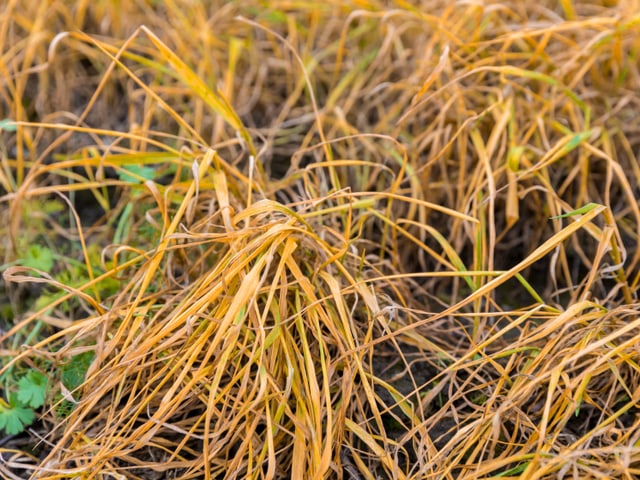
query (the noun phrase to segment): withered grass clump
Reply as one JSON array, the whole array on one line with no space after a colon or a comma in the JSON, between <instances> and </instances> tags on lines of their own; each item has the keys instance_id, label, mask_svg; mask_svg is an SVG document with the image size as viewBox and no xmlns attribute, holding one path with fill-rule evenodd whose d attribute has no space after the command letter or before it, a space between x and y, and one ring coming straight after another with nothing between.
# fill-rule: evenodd
<instances>
[{"instance_id":1,"label":"withered grass clump","mask_svg":"<svg viewBox=\"0 0 640 480\"><path fill-rule=\"evenodd\" d=\"M640 277L640 166L640 18L638 1L484 2L110 2L10 1L0 14L0 213L3 284L0 290L0 429L1 478L88 479L234 478L455 479L506 478L637 478L640 474L640 307L636 296Z\"/></svg>"}]
</instances>

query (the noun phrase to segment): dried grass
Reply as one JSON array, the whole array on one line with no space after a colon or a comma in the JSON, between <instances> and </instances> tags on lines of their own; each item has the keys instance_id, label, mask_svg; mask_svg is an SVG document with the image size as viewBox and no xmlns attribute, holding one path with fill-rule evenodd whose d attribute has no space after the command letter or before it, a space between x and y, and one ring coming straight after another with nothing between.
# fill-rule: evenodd
<instances>
[{"instance_id":1,"label":"dried grass","mask_svg":"<svg viewBox=\"0 0 640 480\"><path fill-rule=\"evenodd\" d=\"M1 133L0 180L5 295L15 317L0 326L2 374L21 365L62 365L83 351L96 354L82 386L49 401L29 433L5 439L0 446L0 471L7 478L343 478L347 479L634 478L640 475L639 261L640 126L635 115L640 101L640 4L636 2L321 2L96 2L10 1L0 15L0 112L13 122ZM55 274L82 264L88 276L80 285L16 262L29 244L44 243L59 252ZM52 304L34 308L43 287L62 292ZM57 410L64 401L76 404L66 417ZM61 202L66 213L43 209L50 202ZM108 279L119 287L106 296L102 287Z\"/></svg>"}]
</instances>

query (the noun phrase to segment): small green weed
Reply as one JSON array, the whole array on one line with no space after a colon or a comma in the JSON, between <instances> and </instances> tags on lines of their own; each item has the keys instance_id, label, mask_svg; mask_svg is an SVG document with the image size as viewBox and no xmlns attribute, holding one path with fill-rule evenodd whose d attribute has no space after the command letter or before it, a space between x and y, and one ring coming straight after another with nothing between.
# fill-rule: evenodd
<instances>
[{"instance_id":1,"label":"small green weed","mask_svg":"<svg viewBox=\"0 0 640 480\"><path fill-rule=\"evenodd\" d=\"M8 402L1 398L0 399L0 430L4 430L9 435L20 433L35 420L35 414L33 408L25 407L18 399L16 394L9 396Z\"/></svg>"},{"instance_id":2,"label":"small green weed","mask_svg":"<svg viewBox=\"0 0 640 480\"><path fill-rule=\"evenodd\" d=\"M43 406L47 395L48 378L40 372L34 369L30 369L16 381L10 378L5 383L6 391L10 392L7 399L0 398L0 430L4 430L7 434L12 435L22 432L24 428L32 424L35 418L35 410Z\"/></svg>"},{"instance_id":3,"label":"small green weed","mask_svg":"<svg viewBox=\"0 0 640 480\"><path fill-rule=\"evenodd\" d=\"M0 398L0 430L3 430L10 435L19 433L23 431L25 427L31 425L35 418L35 413L34 409L40 408L44 405L47 393L48 378L40 372L34 369L30 369L16 382L17 390L9 394L9 398L7 400ZM10 391L10 385L8 391Z\"/></svg>"},{"instance_id":4,"label":"small green weed","mask_svg":"<svg viewBox=\"0 0 640 480\"><path fill-rule=\"evenodd\" d=\"M29 368L18 375L11 375L18 368L7 371L3 382L6 398L0 398L0 430L9 435L20 434L36 420L36 411L44 407L48 399L52 401L57 416L64 417L68 415L73 408L74 403L67 399L66 392L72 392L82 385L86 374L95 354L91 351L72 356L66 363L58 365L48 364L44 365L50 373L49 377L37 368ZM67 390L63 394L61 385Z\"/></svg>"},{"instance_id":5,"label":"small green weed","mask_svg":"<svg viewBox=\"0 0 640 480\"><path fill-rule=\"evenodd\" d=\"M77 389L83 382L94 355L91 350L73 356L61 363L55 363L45 355L32 357L29 366L19 363L10 365L0 379L4 394L0 399L0 431L10 435L20 434L36 420L38 411L53 405L56 415L63 418L70 413L75 404L69 400L69 393ZM90 282L89 267L94 275L103 273L100 264L100 250L93 245L88 248L89 265L70 256L76 255L78 248L73 244L69 256L59 254L47 246L35 242L27 246L24 238L19 244L23 253L21 257L0 267L1 272L14 265L31 268L44 273L60 285L79 288ZM75 297L62 302L57 301L68 292L47 285L35 298L23 298L19 310L40 311L45 309L44 316L62 315L66 319L80 304ZM46 321L38 319L30 328L22 328L10 337L10 351L15 352L23 345L32 345L40 341L51 330ZM103 297L107 297L117 290L119 282L109 277L96 284L96 291ZM6 354L0 357L0 366L8 366L13 359L14 355ZM8 303L7 308L12 310L7 318L16 318L21 312L15 312L12 305ZM41 277L35 272L29 272L35 277Z\"/></svg>"}]
</instances>

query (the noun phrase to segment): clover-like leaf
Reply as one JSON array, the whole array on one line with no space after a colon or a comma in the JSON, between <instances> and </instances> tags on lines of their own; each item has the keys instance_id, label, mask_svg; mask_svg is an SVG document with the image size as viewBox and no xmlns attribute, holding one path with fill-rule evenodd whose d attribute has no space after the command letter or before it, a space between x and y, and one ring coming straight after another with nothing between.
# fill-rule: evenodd
<instances>
[{"instance_id":1,"label":"clover-like leaf","mask_svg":"<svg viewBox=\"0 0 640 480\"><path fill-rule=\"evenodd\" d=\"M16 395L11 395L9 403L8 405L5 401L0 401L0 430L4 430L8 435L12 435L20 433L35 420L35 412L30 408L26 408L22 405L20 403Z\"/></svg>"},{"instance_id":2,"label":"clover-like leaf","mask_svg":"<svg viewBox=\"0 0 640 480\"><path fill-rule=\"evenodd\" d=\"M46 397L48 380L45 375L35 370L31 370L18 381L18 386L17 399L24 405L34 408L38 408L43 405Z\"/></svg>"}]
</instances>

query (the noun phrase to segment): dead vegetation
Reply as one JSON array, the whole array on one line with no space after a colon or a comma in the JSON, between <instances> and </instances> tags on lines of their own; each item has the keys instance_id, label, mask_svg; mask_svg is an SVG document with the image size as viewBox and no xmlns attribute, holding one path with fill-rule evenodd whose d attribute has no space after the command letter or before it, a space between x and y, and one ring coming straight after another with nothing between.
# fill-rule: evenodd
<instances>
[{"instance_id":1,"label":"dead vegetation","mask_svg":"<svg viewBox=\"0 0 640 480\"><path fill-rule=\"evenodd\" d=\"M460 479L503 478L636 478L640 473L639 261L640 131L640 4L636 1L418 2L369 0L356 2L111 2L10 0L0 15L0 213L3 284L0 294L1 474L2 478L193 479L229 478Z\"/></svg>"}]
</instances>

